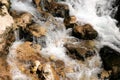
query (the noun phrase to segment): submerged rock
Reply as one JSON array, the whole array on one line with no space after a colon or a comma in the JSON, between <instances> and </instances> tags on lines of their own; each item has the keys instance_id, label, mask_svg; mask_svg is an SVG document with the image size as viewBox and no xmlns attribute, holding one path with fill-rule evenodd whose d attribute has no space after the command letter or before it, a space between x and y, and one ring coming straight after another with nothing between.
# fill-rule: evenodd
<instances>
[{"instance_id":1,"label":"submerged rock","mask_svg":"<svg viewBox=\"0 0 120 80\"><path fill-rule=\"evenodd\" d=\"M101 48L100 53L101 58L103 62L103 65L106 70L112 70L112 73L110 77L111 80L116 80L120 79L120 54L119 56L120 53L107 46L103 46L105 47Z\"/></svg>"},{"instance_id":2,"label":"submerged rock","mask_svg":"<svg viewBox=\"0 0 120 80\"><path fill-rule=\"evenodd\" d=\"M95 30L94 30L92 26L88 24L86 24L82 26L80 25L74 27L72 32L73 36L74 36L80 39L90 40L95 39L98 35L97 31Z\"/></svg>"},{"instance_id":3,"label":"submerged rock","mask_svg":"<svg viewBox=\"0 0 120 80\"><path fill-rule=\"evenodd\" d=\"M73 44L71 43L66 44L65 47L66 47L68 51L67 54L74 59L83 60L87 57L89 57L95 55L95 49L94 51L95 45L94 41L90 40L85 40L87 41L83 41L80 43Z\"/></svg>"}]
</instances>

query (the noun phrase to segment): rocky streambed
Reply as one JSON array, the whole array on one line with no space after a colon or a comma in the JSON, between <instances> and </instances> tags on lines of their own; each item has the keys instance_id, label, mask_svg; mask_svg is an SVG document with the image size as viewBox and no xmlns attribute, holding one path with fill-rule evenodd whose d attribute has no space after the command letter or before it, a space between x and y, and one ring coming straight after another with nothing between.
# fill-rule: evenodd
<instances>
[{"instance_id":1,"label":"rocky streambed","mask_svg":"<svg viewBox=\"0 0 120 80\"><path fill-rule=\"evenodd\" d=\"M120 37L116 34L119 34L119 31L116 25L114 29L114 23L107 21L112 27L108 26L110 29L108 30L101 25L101 27L96 23L96 25L93 22L94 20L86 18L87 16L86 14L85 18L80 12L81 16L78 16L79 11L73 15L74 10L72 10L70 4L74 9L78 4L82 4L81 0L75 0L79 2L74 2L66 0L39 0L0 0L0 80L120 80L120 56L119 39ZM94 6L95 1L100 1L98 0L89 0ZM115 32L111 32L113 27ZM102 36L102 31L106 30ZM84 0L86 4L88 5L86 0ZM91 4L89 8L92 10ZM92 15L92 11L88 16ZM94 16L96 21L98 19ZM111 22L113 20L108 18ZM105 24L104 22L99 24ZM97 25L99 27L94 27ZM102 29L98 29L101 28L102 26ZM76 3L76 5L73 4Z\"/></svg>"}]
</instances>

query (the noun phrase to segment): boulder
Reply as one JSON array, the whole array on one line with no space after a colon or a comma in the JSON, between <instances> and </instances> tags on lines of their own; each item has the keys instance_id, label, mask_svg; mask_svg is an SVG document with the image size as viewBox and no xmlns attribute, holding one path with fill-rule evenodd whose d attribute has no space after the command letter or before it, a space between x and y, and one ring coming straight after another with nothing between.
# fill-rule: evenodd
<instances>
[{"instance_id":1,"label":"boulder","mask_svg":"<svg viewBox=\"0 0 120 80\"><path fill-rule=\"evenodd\" d=\"M60 3L59 3L52 1L46 1L44 2L45 6L44 4L45 11L51 13L53 16L58 17L65 17L69 16L69 9L68 5Z\"/></svg>"},{"instance_id":2,"label":"boulder","mask_svg":"<svg viewBox=\"0 0 120 80\"><path fill-rule=\"evenodd\" d=\"M61 60L56 60L55 63L55 69L57 73L57 74L63 78L65 78L65 63Z\"/></svg>"},{"instance_id":3,"label":"boulder","mask_svg":"<svg viewBox=\"0 0 120 80\"><path fill-rule=\"evenodd\" d=\"M7 55L9 51L9 48L12 43L14 40L14 36L13 29L12 31L14 21L12 17L11 16L8 11L8 7L6 7L10 5L9 4L8 0L0 0L0 80L12 80L11 77L10 71L10 67L6 61Z\"/></svg>"},{"instance_id":4,"label":"boulder","mask_svg":"<svg viewBox=\"0 0 120 80\"><path fill-rule=\"evenodd\" d=\"M4 6L2 5L6 6L7 9L11 8L10 7L10 1L8 0L0 0L0 7L1 5Z\"/></svg>"},{"instance_id":5,"label":"boulder","mask_svg":"<svg viewBox=\"0 0 120 80\"><path fill-rule=\"evenodd\" d=\"M80 39L91 40L95 39L98 35L97 31L93 29L93 27L91 25L87 24L83 25L82 26L80 25L76 26L73 28L72 35Z\"/></svg>"},{"instance_id":6,"label":"boulder","mask_svg":"<svg viewBox=\"0 0 120 80\"><path fill-rule=\"evenodd\" d=\"M18 16L14 18L14 19L16 26L15 28L22 27L24 30L27 26L28 25L32 23L32 15L28 13L23 13L19 15L16 15Z\"/></svg>"},{"instance_id":7,"label":"boulder","mask_svg":"<svg viewBox=\"0 0 120 80\"><path fill-rule=\"evenodd\" d=\"M32 60L33 61L37 59L37 60L41 59L41 57L39 53L39 52L41 48L41 46L37 44L33 44L30 42L27 41L25 42L18 47L16 51L17 53L17 58L18 60L27 61Z\"/></svg>"},{"instance_id":8,"label":"boulder","mask_svg":"<svg viewBox=\"0 0 120 80\"><path fill-rule=\"evenodd\" d=\"M101 58L103 62L104 69L107 70L111 70L112 72L110 78L110 80L116 80L120 79L120 53L107 46L103 46L105 47L101 48L100 53Z\"/></svg>"},{"instance_id":9,"label":"boulder","mask_svg":"<svg viewBox=\"0 0 120 80\"><path fill-rule=\"evenodd\" d=\"M6 0L4 3L4 0L0 1L1 6L0 4L0 51L1 55L3 53L8 53L5 51L8 51L8 48L12 42L13 40L14 42L14 34L12 30L14 21L10 14L8 12L8 8L4 5L1 4L5 4Z\"/></svg>"},{"instance_id":10,"label":"boulder","mask_svg":"<svg viewBox=\"0 0 120 80\"><path fill-rule=\"evenodd\" d=\"M46 34L46 29L45 28L40 26L41 25L35 24L31 25L26 29L34 36L37 37L45 36Z\"/></svg>"},{"instance_id":11,"label":"boulder","mask_svg":"<svg viewBox=\"0 0 120 80\"><path fill-rule=\"evenodd\" d=\"M71 43L66 44L65 46L67 50L67 54L74 59L83 60L85 60L85 58L90 57L95 55L95 45L94 41L90 40L87 40L83 41L80 43L73 44Z\"/></svg>"},{"instance_id":12,"label":"boulder","mask_svg":"<svg viewBox=\"0 0 120 80\"><path fill-rule=\"evenodd\" d=\"M77 23L76 25L77 20L75 16L68 16L70 17L65 17L64 20L64 24L66 28L72 28L77 25Z\"/></svg>"}]
</instances>

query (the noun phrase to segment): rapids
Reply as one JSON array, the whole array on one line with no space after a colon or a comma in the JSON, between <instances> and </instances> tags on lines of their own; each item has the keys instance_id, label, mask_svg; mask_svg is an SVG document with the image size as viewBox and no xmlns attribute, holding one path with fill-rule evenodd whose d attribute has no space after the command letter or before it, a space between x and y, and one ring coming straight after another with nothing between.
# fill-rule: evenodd
<instances>
[{"instance_id":1,"label":"rapids","mask_svg":"<svg viewBox=\"0 0 120 80\"><path fill-rule=\"evenodd\" d=\"M40 52L44 57L48 57L52 55L53 55L58 59L62 60L65 62L65 66L70 66L75 69L73 70L76 72L70 73L66 73L66 76L72 80L99 80L97 76L102 70L101 65L102 63L98 51L99 53L99 50L102 46L106 45L114 49L119 52L120 52L120 35L119 29L116 25L117 21L113 18L112 17L117 10L117 7L113 8L112 5L114 4L115 0L66 0L64 1L60 0L56 0L61 3L69 5L70 15L73 15L77 17L77 22L84 24L87 23L91 24L96 31L97 31L99 35L95 41L97 43L97 47L96 51L97 55L96 55L89 60L86 60L84 64L79 64L77 60L71 59L68 55L67 57L65 46L64 48L65 41L66 43L65 39L70 38L74 38L71 34L70 35L71 31L70 29L65 29L62 18L55 17L55 19L57 23L57 25L56 26L51 20L49 25L45 25L45 22L41 21L39 18L40 15L32 3L32 0L10 0L11 2L11 6L12 10L15 10L19 12L27 12L33 15L34 17L34 19L33 20L40 24L44 27L47 28L47 34L45 38L38 38L37 41L35 41L35 39L33 39L34 44L36 42L38 43L44 46ZM18 80L18 78L22 78L22 80L31 80L29 76L28 78L25 74L22 74L18 69L16 65L16 62L17 58L15 58L16 53L13 49L20 44L21 44L19 37L19 31L18 33L16 29L15 35L16 37L16 41L15 41L10 49L7 61L12 68L11 71L13 79L14 80L16 80L16 76ZM41 44L43 43L40 41L45 41L45 44ZM62 77L61 80L63 80ZM53 30L54 28L54 32Z\"/></svg>"}]
</instances>

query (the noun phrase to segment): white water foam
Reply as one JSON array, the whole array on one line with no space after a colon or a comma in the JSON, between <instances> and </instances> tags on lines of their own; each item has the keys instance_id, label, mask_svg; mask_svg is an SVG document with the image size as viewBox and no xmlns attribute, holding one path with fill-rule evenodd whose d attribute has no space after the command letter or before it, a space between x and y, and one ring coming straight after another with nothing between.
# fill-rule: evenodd
<instances>
[{"instance_id":1,"label":"white water foam","mask_svg":"<svg viewBox=\"0 0 120 80\"><path fill-rule=\"evenodd\" d=\"M77 21L83 23L88 23L92 25L95 30L99 33L98 41L99 43L98 45L100 46L107 45L120 52L119 46L120 48L119 40L120 42L120 38L119 34L120 34L119 30L116 25L116 20L110 17L111 13L114 13L111 11L115 11L118 9L116 8L112 8L111 6L114 1L115 0L66 0L65 3L69 5L70 11L70 15L74 15L77 17ZM77 61L70 58L66 55L66 51L64 46L63 46L65 42L64 40L67 38L71 38L72 37L67 34L68 29L67 31L64 27L61 29L55 29L54 31L54 25L48 26L44 25L47 27L51 27L46 29L48 29L48 32L46 38L46 48L43 48L41 52L43 55L48 57L52 55L53 55L57 58L62 60L65 62L66 66L70 66L75 69L74 70L75 72L70 73L66 73L66 76L70 78L70 80L98 80L98 76L97 76L101 71L101 62L100 58L98 54L93 57L89 60L86 60L84 64L79 64ZM19 2L16 0L11 0L12 4L12 9L14 9L20 11L26 11L32 14L35 12L34 8L31 3L31 0L30 0L23 2ZM25 7L23 10L23 6ZM98 8L99 6L99 10ZM41 22L40 20L39 22ZM59 22L57 23L59 24ZM59 26L61 25L57 25Z\"/></svg>"},{"instance_id":2,"label":"white water foam","mask_svg":"<svg viewBox=\"0 0 120 80\"><path fill-rule=\"evenodd\" d=\"M116 25L117 21L110 16L111 15L116 15L112 13L115 13L117 9L117 7L113 8L112 5L115 1L116 0L66 0L66 4L68 4L70 9L70 15L75 15L77 18L78 22L84 23L88 23L92 25L95 30L99 33L98 41L100 41L99 45L106 45L118 51L119 53L120 51L120 45L119 40L120 42L120 37L119 33L120 35L119 29Z\"/></svg>"}]
</instances>

